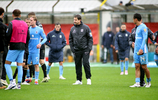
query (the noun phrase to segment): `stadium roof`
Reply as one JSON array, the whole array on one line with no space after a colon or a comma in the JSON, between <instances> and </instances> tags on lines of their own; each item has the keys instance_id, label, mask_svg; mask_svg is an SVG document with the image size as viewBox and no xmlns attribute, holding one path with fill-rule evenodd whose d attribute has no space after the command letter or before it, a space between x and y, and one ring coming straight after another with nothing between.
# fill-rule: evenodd
<instances>
[{"instance_id":1,"label":"stadium roof","mask_svg":"<svg viewBox=\"0 0 158 100\"><path fill-rule=\"evenodd\" d=\"M15 9L19 9L23 12L52 12L52 9L53 5L58 1L56 0L14 0L10 6L8 8L8 12L12 12L14 8ZM84 7L84 11L87 11L95 8L99 6L102 3L98 0L60 0L55 7L54 10L55 13L66 12L80 12L82 7L83 9ZM0 0L0 7L3 7L6 11L6 6L9 4L11 0Z\"/></svg>"},{"instance_id":2,"label":"stadium roof","mask_svg":"<svg viewBox=\"0 0 158 100\"><path fill-rule=\"evenodd\" d=\"M99 6L94 9L90 10L93 11L104 11L108 10L117 11L134 11L139 10L145 11L149 10L147 11L151 10L150 11L158 10L158 0L132 0L130 4L127 5L127 3L123 5L119 6L120 5L114 5L113 6L112 1L108 0L111 2L107 2L105 3L106 7L105 9L105 7L101 7L101 9ZM127 2L129 3L130 0ZM106 9L109 8L111 9Z\"/></svg>"},{"instance_id":3,"label":"stadium roof","mask_svg":"<svg viewBox=\"0 0 158 100\"><path fill-rule=\"evenodd\" d=\"M131 5L116 6L112 6L112 7L115 11L116 9L119 10L129 10L127 11L134 10L158 10L158 4L157 0L133 0L132 2L131 0Z\"/></svg>"}]
</instances>

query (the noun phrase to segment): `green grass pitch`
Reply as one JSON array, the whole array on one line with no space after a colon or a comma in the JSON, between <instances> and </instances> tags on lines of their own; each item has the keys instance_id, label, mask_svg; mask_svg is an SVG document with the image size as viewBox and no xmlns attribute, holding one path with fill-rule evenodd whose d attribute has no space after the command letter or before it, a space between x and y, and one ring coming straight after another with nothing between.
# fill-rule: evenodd
<instances>
[{"instance_id":1,"label":"green grass pitch","mask_svg":"<svg viewBox=\"0 0 158 100\"><path fill-rule=\"evenodd\" d=\"M86 83L87 81L85 77L84 70L83 71L83 84L81 85L75 85L77 86L72 85L76 80L75 68L73 67L65 67L64 70L64 74L63 76L67 79L65 80L59 80L59 71L58 67L52 67L50 71L50 78L51 78L48 83L40 83L42 81L43 77L43 73L41 69L42 68L40 68L39 85L34 85L34 79L30 86L23 85L21 86L21 90L0 90L0 100L158 100L158 68L149 68L151 76L152 82L151 80L152 86L149 88L142 87L138 88L130 88L129 86L134 84L135 82L135 68L129 67L129 75L119 75L120 73L120 68L118 67L108 67L110 66L105 67L101 67L97 66L98 67L91 67L92 77L92 85L87 85ZM15 70L15 67L12 67L13 71Z\"/></svg>"}]
</instances>

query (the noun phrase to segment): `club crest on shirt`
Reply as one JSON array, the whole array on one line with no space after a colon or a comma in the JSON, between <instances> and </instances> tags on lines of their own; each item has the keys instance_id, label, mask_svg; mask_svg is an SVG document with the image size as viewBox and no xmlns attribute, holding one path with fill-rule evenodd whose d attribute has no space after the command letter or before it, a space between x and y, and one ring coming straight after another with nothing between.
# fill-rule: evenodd
<instances>
[{"instance_id":1,"label":"club crest on shirt","mask_svg":"<svg viewBox=\"0 0 158 100\"><path fill-rule=\"evenodd\" d=\"M125 34L126 37L128 37L128 34Z\"/></svg>"},{"instance_id":2,"label":"club crest on shirt","mask_svg":"<svg viewBox=\"0 0 158 100\"><path fill-rule=\"evenodd\" d=\"M34 32L37 34L38 32L39 31Z\"/></svg>"},{"instance_id":3,"label":"club crest on shirt","mask_svg":"<svg viewBox=\"0 0 158 100\"><path fill-rule=\"evenodd\" d=\"M109 34L109 38L110 37L113 35Z\"/></svg>"},{"instance_id":4,"label":"club crest on shirt","mask_svg":"<svg viewBox=\"0 0 158 100\"><path fill-rule=\"evenodd\" d=\"M146 29L144 29L144 32L146 32Z\"/></svg>"},{"instance_id":5,"label":"club crest on shirt","mask_svg":"<svg viewBox=\"0 0 158 100\"><path fill-rule=\"evenodd\" d=\"M81 32L85 31L83 30L85 29L81 29Z\"/></svg>"},{"instance_id":6,"label":"club crest on shirt","mask_svg":"<svg viewBox=\"0 0 158 100\"><path fill-rule=\"evenodd\" d=\"M34 35L31 36L34 37Z\"/></svg>"},{"instance_id":7,"label":"club crest on shirt","mask_svg":"<svg viewBox=\"0 0 158 100\"><path fill-rule=\"evenodd\" d=\"M62 38L62 35L60 35L59 38Z\"/></svg>"}]
</instances>

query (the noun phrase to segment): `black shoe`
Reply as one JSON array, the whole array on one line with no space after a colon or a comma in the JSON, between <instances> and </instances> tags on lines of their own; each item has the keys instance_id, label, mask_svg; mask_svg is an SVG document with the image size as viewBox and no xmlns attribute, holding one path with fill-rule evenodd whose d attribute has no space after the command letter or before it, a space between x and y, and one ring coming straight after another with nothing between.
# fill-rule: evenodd
<instances>
[{"instance_id":1,"label":"black shoe","mask_svg":"<svg viewBox=\"0 0 158 100\"><path fill-rule=\"evenodd\" d=\"M110 63L113 64L113 62Z\"/></svg>"},{"instance_id":2,"label":"black shoe","mask_svg":"<svg viewBox=\"0 0 158 100\"><path fill-rule=\"evenodd\" d=\"M146 86L146 84L144 80L142 84L142 82L140 82L140 86L142 87Z\"/></svg>"}]
</instances>

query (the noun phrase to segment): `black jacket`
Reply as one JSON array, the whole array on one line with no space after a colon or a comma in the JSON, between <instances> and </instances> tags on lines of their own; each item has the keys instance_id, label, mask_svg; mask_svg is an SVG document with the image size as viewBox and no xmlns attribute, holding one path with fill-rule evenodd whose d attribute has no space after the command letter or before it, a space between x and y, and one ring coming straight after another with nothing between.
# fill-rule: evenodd
<instances>
[{"instance_id":1,"label":"black jacket","mask_svg":"<svg viewBox=\"0 0 158 100\"><path fill-rule=\"evenodd\" d=\"M135 42L135 34L137 27L136 25L136 27L132 29L132 31L129 37L129 45L132 47L132 42ZM152 35L154 35L152 31L148 28L147 27L148 31L148 36L151 40L153 44L153 39ZM135 50L134 49L134 48L131 49Z\"/></svg>"},{"instance_id":2,"label":"black jacket","mask_svg":"<svg viewBox=\"0 0 158 100\"><path fill-rule=\"evenodd\" d=\"M7 46L6 33L8 27L4 24L3 25L3 21L0 17L0 51L4 51L4 47Z\"/></svg>"},{"instance_id":3,"label":"black jacket","mask_svg":"<svg viewBox=\"0 0 158 100\"><path fill-rule=\"evenodd\" d=\"M109 32L105 32L102 38L102 45L108 49L109 47L110 49L110 45L114 45L113 41L114 43L113 38L114 40L114 33L110 31Z\"/></svg>"},{"instance_id":4,"label":"black jacket","mask_svg":"<svg viewBox=\"0 0 158 100\"><path fill-rule=\"evenodd\" d=\"M86 25L82 23L82 20L80 25L75 25L71 28L69 36L69 42L71 50L73 53L77 51L83 50L90 51L92 48L93 43L93 39L90 28Z\"/></svg>"},{"instance_id":5,"label":"black jacket","mask_svg":"<svg viewBox=\"0 0 158 100\"><path fill-rule=\"evenodd\" d=\"M29 42L26 42L25 46L26 48L25 49L25 53L28 54L29 54L29 52L28 48ZM30 40L30 35L29 28L28 26L28 34L29 32L28 36L29 34L29 38ZM28 39L27 41L29 41Z\"/></svg>"},{"instance_id":6,"label":"black jacket","mask_svg":"<svg viewBox=\"0 0 158 100\"><path fill-rule=\"evenodd\" d=\"M37 27L38 26L42 28L43 28L42 24L38 21L36 23Z\"/></svg>"},{"instance_id":7,"label":"black jacket","mask_svg":"<svg viewBox=\"0 0 158 100\"><path fill-rule=\"evenodd\" d=\"M125 50L130 48L129 43L128 39L129 41L129 37L130 33L129 32L125 30L126 31L119 30L121 31L117 33L115 37L115 50L124 51L125 51Z\"/></svg>"},{"instance_id":8,"label":"black jacket","mask_svg":"<svg viewBox=\"0 0 158 100\"><path fill-rule=\"evenodd\" d=\"M9 27L8 27L8 30L6 36L7 36L8 43L10 44L10 50L25 50L26 49L26 44L29 42L29 39L30 39L29 29L27 33L27 40L26 40L26 44L21 42L20 43L13 43L13 42L10 42L11 36L12 35L12 22L9 23ZM15 18L15 20L21 20L20 18ZM10 42L10 43L9 42Z\"/></svg>"},{"instance_id":9,"label":"black jacket","mask_svg":"<svg viewBox=\"0 0 158 100\"><path fill-rule=\"evenodd\" d=\"M153 44L158 43L157 41L158 35L158 31L157 31L154 33L155 39L153 42L152 40ZM157 47L157 46L156 45L156 47Z\"/></svg>"}]
</instances>

